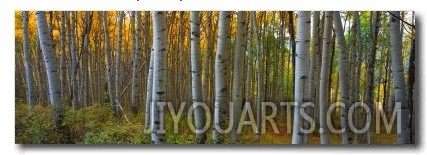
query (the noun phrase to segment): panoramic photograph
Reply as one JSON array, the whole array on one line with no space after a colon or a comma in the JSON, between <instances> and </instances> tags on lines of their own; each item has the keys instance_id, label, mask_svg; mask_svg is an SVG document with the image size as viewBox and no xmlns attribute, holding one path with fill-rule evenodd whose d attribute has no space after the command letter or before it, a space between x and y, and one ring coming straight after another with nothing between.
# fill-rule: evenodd
<instances>
[{"instance_id":1,"label":"panoramic photograph","mask_svg":"<svg viewBox=\"0 0 427 155\"><path fill-rule=\"evenodd\" d=\"M52 11L15 11L15 144L324 144L328 145L367 144L419 144L419 105L418 100L419 80L416 75L416 19L414 11Z\"/></svg>"}]
</instances>

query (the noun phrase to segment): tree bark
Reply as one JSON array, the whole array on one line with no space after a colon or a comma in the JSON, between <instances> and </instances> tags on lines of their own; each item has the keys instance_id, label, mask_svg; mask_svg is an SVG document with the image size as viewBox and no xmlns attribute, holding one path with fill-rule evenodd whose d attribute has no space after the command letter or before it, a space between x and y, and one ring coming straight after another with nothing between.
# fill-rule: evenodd
<instances>
[{"instance_id":1,"label":"tree bark","mask_svg":"<svg viewBox=\"0 0 427 155\"><path fill-rule=\"evenodd\" d=\"M107 11L103 11L103 19L104 33L104 37L105 45L104 43L105 55L106 72L108 92L109 100L111 105L114 105L114 97L113 92L114 90L112 82L112 62L111 62L112 60L110 52L110 47L109 32L109 28L107 19L108 13Z\"/></svg>"},{"instance_id":2,"label":"tree bark","mask_svg":"<svg viewBox=\"0 0 427 155\"><path fill-rule=\"evenodd\" d=\"M165 90L166 92L166 81L165 83L167 72L167 36L166 27L165 12L159 11L153 11L153 35L154 33L153 42L153 55L154 60L153 65L153 87L152 98L153 102L152 113L152 127L151 140L152 144L161 144L166 143L166 139L164 115L163 106L161 106L161 103L165 103L166 97Z\"/></svg>"},{"instance_id":3,"label":"tree bark","mask_svg":"<svg viewBox=\"0 0 427 155\"><path fill-rule=\"evenodd\" d=\"M395 88L394 93L395 91L395 96L396 106L395 108L397 112L397 144L410 144L410 134L409 121L408 117L409 113L407 98L407 92L405 83L402 54L402 38L400 34L400 20L397 18L400 18L400 13L397 11L392 11L390 17L390 32L391 54L392 61L391 63L392 67L393 81Z\"/></svg>"},{"instance_id":4,"label":"tree bark","mask_svg":"<svg viewBox=\"0 0 427 155\"><path fill-rule=\"evenodd\" d=\"M62 103L64 103L65 98L64 94L65 90L66 72L65 55L66 36L66 31L65 26L66 22L66 11L61 11L61 19L60 38L60 46L61 50L60 59L60 69L61 93Z\"/></svg>"},{"instance_id":5,"label":"tree bark","mask_svg":"<svg viewBox=\"0 0 427 155\"><path fill-rule=\"evenodd\" d=\"M28 11L24 11L22 12L23 36L23 49L25 64L25 71L27 90L27 102L31 109L33 109L34 105L34 89L32 69L31 63L30 48L30 42L29 44L30 39L28 37L28 23L29 19L28 15Z\"/></svg>"},{"instance_id":6,"label":"tree bark","mask_svg":"<svg viewBox=\"0 0 427 155\"><path fill-rule=\"evenodd\" d=\"M212 139L214 143L221 144L224 142L224 138L223 133L220 133L219 130L225 130L225 120L226 110L227 100L229 92L227 79L226 78L228 74L228 64L227 66L229 60L228 56L230 51L229 52L229 48L230 32L229 34L230 26L230 20L231 16L229 11L222 11L219 13L218 36L217 47L217 51L215 61L215 101L214 122Z\"/></svg>"},{"instance_id":7,"label":"tree bark","mask_svg":"<svg viewBox=\"0 0 427 155\"><path fill-rule=\"evenodd\" d=\"M317 104L316 97L317 85L318 87L317 81L319 77L318 70L318 61L317 63L320 54L319 49L319 43L318 39L319 35L319 28L320 12L318 11L313 11L312 33L311 36L311 59L310 63L309 80L310 78L309 87L309 93L310 99L309 101L314 103L315 107ZM310 117L313 118L314 114L314 106L312 109L311 107L307 107L307 112ZM309 141L309 134L304 134L303 141L304 144L307 144ZM309 121L305 120L303 125L304 129L308 129L310 125Z\"/></svg>"},{"instance_id":8,"label":"tree bark","mask_svg":"<svg viewBox=\"0 0 427 155\"><path fill-rule=\"evenodd\" d=\"M115 109L115 116L118 117L120 116L121 107L121 103L120 78L121 59L122 38L122 29L123 25L124 11L120 11L119 13L118 22L118 40L117 47L116 52L117 50L116 61L116 66L115 87L116 91L115 92L115 105L114 103Z\"/></svg>"},{"instance_id":9,"label":"tree bark","mask_svg":"<svg viewBox=\"0 0 427 155\"><path fill-rule=\"evenodd\" d=\"M89 33L91 28L92 18L92 12L88 11L89 12L85 12L82 34L81 39L82 39L81 46L81 50L80 54L82 55L81 67L81 78L79 78L81 83L81 87L80 88L82 94L79 96L82 97L82 102L84 107L88 106L88 85L89 87L88 80L88 60L90 39L89 38Z\"/></svg>"},{"instance_id":10,"label":"tree bark","mask_svg":"<svg viewBox=\"0 0 427 155\"><path fill-rule=\"evenodd\" d=\"M349 82L348 77L348 52L346 46L343 28L342 25L341 18L339 12L334 12L334 27L336 34L336 40L338 44L339 56L339 83L341 94L341 100L340 102L344 103L345 107L341 107L340 111L341 119L341 126L343 130L342 137L342 143L345 144L351 144L352 142L352 138L353 138L350 134L350 130L348 122L348 110L350 106L349 100L348 83Z\"/></svg>"},{"instance_id":11,"label":"tree bark","mask_svg":"<svg viewBox=\"0 0 427 155\"><path fill-rule=\"evenodd\" d=\"M242 113L243 95L243 89L244 81L243 77L244 69L244 55L246 47L247 24L246 19L246 11L239 11L237 14L237 28L235 48L234 52L235 52L234 60L233 77L232 100L234 105L232 111L233 116L233 120L231 134L231 139L232 143L238 143L240 140L240 133L237 133L237 130L240 118L240 114Z\"/></svg>"},{"instance_id":12,"label":"tree bark","mask_svg":"<svg viewBox=\"0 0 427 155\"><path fill-rule=\"evenodd\" d=\"M326 115L329 103L329 88L328 88L330 80L329 78L331 73L330 69L331 59L331 46L332 20L332 12L328 11L325 14L323 39L322 52L322 61L320 74L319 89L320 96L319 97L319 113L320 125L319 132L320 136L321 144L329 144L329 129L328 129L326 121L327 121Z\"/></svg>"},{"instance_id":13,"label":"tree bark","mask_svg":"<svg viewBox=\"0 0 427 155\"><path fill-rule=\"evenodd\" d=\"M59 133L60 137L65 136L63 132L63 126L62 124L64 116L60 89L60 84L59 73L57 67L56 56L52 46L52 40L46 18L46 12L42 11L36 11L36 15L38 34L44 58L46 69L48 80L49 90L50 102L53 109L54 118L55 124L55 130ZM63 138L59 138L59 143L63 142Z\"/></svg>"},{"instance_id":14,"label":"tree bark","mask_svg":"<svg viewBox=\"0 0 427 155\"><path fill-rule=\"evenodd\" d=\"M77 72L78 62L77 51L75 35L76 23L76 12L70 12L71 14L71 20L68 21L70 22L69 25L70 27L69 32L70 36L69 40L71 41L70 45L71 63L71 72L72 90L71 96L72 106L74 111L77 110L78 106L78 102L77 83Z\"/></svg>"},{"instance_id":15,"label":"tree bark","mask_svg":"<svg viewBox=\"0 0 427 155\"><path fill-rule=\"evenodd\" d=\"M295 85L295 101L296 103L294 113L294 124L293 129L292 144L303 144L303 133L301 130L302 124L301 109L302 104L309 101L310 98L309 93L309 71L310 59L309 55L310 35L311 18L310 17L311 12L307 11L297 11L297 22L296 45L296 49L295 74L295 79L294 77Z\"/></svg>"},{"instance_id":16,"label":"tree bark","mask_svg":"<svg viewBox=\"0 0 427 155\"><path fill-rule=\"evenodd\" d=\"M359 12L355 11L354 14L354 22L356 29L356 35L355 33L357 40L357 54L355 54L356 67L354 85L355 94L354 95L354 101L356 102L360 102L360 98L359 93L360 95L360 88L359 90L360 84L361 65L362 59L362 48L363 50L362 43L361 32L360 23L360 19ZM359 130L359 109L361 108L356 108L355 111L355 125ZM357 144L359 143L360 138L359 134L356 133L355 135L355 139L354 143Z\"/></svg>"},{"instance_id":17,"label":"tree bark","mask_svg":"<svg viewBox=\"0 0 427 155\"><path fill-rule=\"evenodd\" d=\"M206 118L204 110L202 106L198 106L193 103L203 103L202 82L201 73L202 69L201 65L200 38L200 17L198 11L190 11L191 35L191 56L192 90L192 96L195 119L196 133L196 138L197 144L204 144L206 140L206 136L205 132L201 132L206 122Z\"/></svg>"},{"instance_id":18,"label":"tree bark","mask_svg":"<svg viewBox=\"0 0 427 155\"><path fill-rule=\"evenodd\" d=\"M147 79L146 97L145 108L145 128L147 129L150 127L151 123L151 106L152 98L153 82L153 78L154 60L154 56L153 52L152 52L150 57L148 74Z\"/></svg>"},{"instance_id":19,"label":"tree bark","mask_svg":"<svg viewBox=\"0 0 427 155\"><path fill-rule=\"evenodd\" d=\"M140 11L135 11L136 16L137 26L136 31L134 30L135 34L135 41L133 44L134 50L133 54L134 56L132 68L132 90L131 97L132 95L131 105L131 109L133 114L137 114L138 112L137 108L137 104L139 96L139 73L138 71L140 67L139 66L140 53L142 52L141 42L142 38L141 34L142 28L142 24L141 15ZM134 28L131 28L135 29L133 24L130 26Z\"/></svg>"}]
</instances>

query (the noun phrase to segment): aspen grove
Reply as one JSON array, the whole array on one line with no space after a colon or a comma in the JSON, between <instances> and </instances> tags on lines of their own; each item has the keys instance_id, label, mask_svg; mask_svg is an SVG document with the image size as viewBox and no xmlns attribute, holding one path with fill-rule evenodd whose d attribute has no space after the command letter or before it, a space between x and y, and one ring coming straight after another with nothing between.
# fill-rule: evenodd
<instances>
[{"instance_id":1,"label":"aspen grove","mask_svg":"<svg viewBox=\"0 0 427 155\"><path fill-rule=\"evenodd\" d=\"M21 144L416 144L418 110L416 68L416 31L415 12L411 11L15 11L15 142Z\"/></svg>"}]
</instances>

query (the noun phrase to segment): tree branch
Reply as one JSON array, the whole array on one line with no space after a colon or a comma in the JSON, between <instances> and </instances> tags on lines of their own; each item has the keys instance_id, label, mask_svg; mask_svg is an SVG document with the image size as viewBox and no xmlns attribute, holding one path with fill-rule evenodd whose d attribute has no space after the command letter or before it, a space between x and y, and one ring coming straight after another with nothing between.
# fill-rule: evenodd
<instances>
[{"instance_id":1,"label":"tree branch","mask_svg":"<svg viewBox=\"0 0 427 155\"><path fill-rule=\"evenodd\" d=\"M389 11L388 12L389 14L393 16L393 17L398 19L409 26L410 26L414 29L415 29L415 25L413 25L405 21L401 18L395 15Z\"/></svg>"}]
</instances>

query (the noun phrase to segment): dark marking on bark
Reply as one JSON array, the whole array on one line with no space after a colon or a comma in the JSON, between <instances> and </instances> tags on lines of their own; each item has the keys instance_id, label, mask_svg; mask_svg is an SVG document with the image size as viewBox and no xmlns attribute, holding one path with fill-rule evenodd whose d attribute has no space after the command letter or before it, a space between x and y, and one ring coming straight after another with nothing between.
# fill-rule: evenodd
<instances>
[{"instance_id":1,"label":"dark marking on bark","mask_svg":"<svg viewBox=\"0 0 427 155\"><path fill-rule=\"evenodd\" d=\"M191 34L196 37L200 37L200 34L197 32L192 32Z\"/></svg>"}]
</instances>

